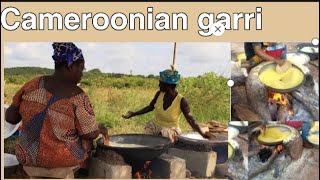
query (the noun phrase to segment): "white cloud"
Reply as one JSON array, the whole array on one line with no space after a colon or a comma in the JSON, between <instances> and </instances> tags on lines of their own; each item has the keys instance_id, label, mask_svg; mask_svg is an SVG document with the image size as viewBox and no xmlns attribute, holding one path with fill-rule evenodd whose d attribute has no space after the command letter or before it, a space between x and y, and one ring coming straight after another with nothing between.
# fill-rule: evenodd
<instances>
[{"instance_id":1,"label":"white cloud","mask_svg":"<svg viewBox=\"0 0 320 180\"><path fill-rule=\"evenodd\" d=\"M158 75L159 71L170 68L173 56L173 43L89 43L75 43L78 47L82 49L86 62L86 67L88 70L98 68L103 72L124 73L128 74L131 70L135 74L146 75L153 74ZM229 77L230 71L230 60L231 54L230 43L177 43L176 66L182 76L197 76L207 72L214 72ZM4 48L5 50L5 59L4 63L5 67L30 66L53 68L53 61L51 57L53 52L51 43L6 43Z\"/></svg>"},{"instance_id":2,"label":"white cloud","mask_svg":"<svg viewBox=\"0 0 320 180\"><path fill-rule=\"evenodd\" d=\"M13 51L13 49L7 46L4 46L4 54L5 56L9 56L12 55Z\"/></svg>"}]
</instances>

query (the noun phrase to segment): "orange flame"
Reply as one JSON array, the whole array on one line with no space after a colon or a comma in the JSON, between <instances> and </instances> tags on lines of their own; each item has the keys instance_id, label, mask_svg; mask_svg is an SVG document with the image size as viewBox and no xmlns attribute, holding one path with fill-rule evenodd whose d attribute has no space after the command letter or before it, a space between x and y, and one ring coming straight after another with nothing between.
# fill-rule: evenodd
<instances>
[{"instance_id":1,"label":"orange flame","mask_svg":"<svg viewBox=\"0 0 320 180\"><path fill-rule=\"evenodd\" d=\"M287 106L289 105L289 101L288 100L285 96L284 94L279 93L269 92L269 98L270 96L269 100L281 105Z\"/></svg>"},{"instance_id":2,"label":"orange flame","mask_svg":"<svg viewBox=\"0 0 320 180\"><path fill-rule=\"evenodd\" d=\"M149 169L148 171L147 169L149 166L151 162L152 161L146 161L143 167L143 170L140 171L142 172L138 171L134 174L136 175L134 176L138 179L144 178L142 179L151 179L152 170Z\"/></svg>"},{"instance_id":3,"label":"orange flame","mask_svg":"<svg viewBox=\"0 0 320 180\"><path fill-rule=\"evenodd\" d=\"M293 116L293 111L291 110L289 101L286 95L286 94L277 93L273 92L269 92L268 96L269 98L269 102L275 103L281 105L285 107L285 108L288 112L289 116Z\"/></svg>"},{"instance_id":4,"label":"orange flame","mask_svg":"<svg viewBox=\"0 0 320 180\"><path fill-rule=\"evenodd\" d=\"M277 148L276 146L275 151L279 153L283 151L284 147L284 146L280 144L281 145L277 145Z\"/></svg>"},{"instance_id":5,"label":"orange flame","mask_svg":"<svg viewBox=\"0 0 320 180\"><path fill-rule=\"evenodd\" d=\"M139 171L135 173L135 177L138 179L141 179L141 176Z\"/></svg>"}]
</instances>

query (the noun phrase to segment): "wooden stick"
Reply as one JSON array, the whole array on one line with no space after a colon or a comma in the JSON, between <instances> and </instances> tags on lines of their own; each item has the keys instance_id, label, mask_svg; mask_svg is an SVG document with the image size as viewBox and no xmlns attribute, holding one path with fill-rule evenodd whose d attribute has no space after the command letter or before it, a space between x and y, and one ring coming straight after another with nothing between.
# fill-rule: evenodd
<instances>
[{"instance_id":1,"label":"wooden stick","mask_svg":"<svg viewBox=\"0 0 320 180\"><path fill-rule=\"evenodd\" d=\"M212 130L208 132L212 133L228 133L228 131L218 130Z\"/></svg>"},{"instance_id":2,"label":"wooden stick","mask_svg":"<svg viewBox=\"0 0 320 180\"><path fill-rule=\"evenodd\" d=\"M176 42L174 43L174 47L173 60L173 64L171 66L172 70L175 70L176 58Z\"/></svg>"},{"instance_id":3,"label":"wooden stick","mask_svg":"<svg viewBox=\"0 0 320 180\"><path fill-rule=\"evenodd\" d=\"M227 125L220 122L215 121L212 121L208 122L209 124L216 125L227 126Z\"/></svg>"}]
</instances>

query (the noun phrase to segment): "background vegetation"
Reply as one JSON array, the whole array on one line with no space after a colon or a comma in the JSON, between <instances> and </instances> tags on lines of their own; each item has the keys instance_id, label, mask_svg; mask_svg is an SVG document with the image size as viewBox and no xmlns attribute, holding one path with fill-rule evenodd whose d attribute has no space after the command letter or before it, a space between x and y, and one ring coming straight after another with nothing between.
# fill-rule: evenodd
<instances>
[{"instance_id":1,"label":"background vegetation","mask_svg":"<svg viewBox=\"0 0 320 180\"><path fill-rule=\"evenodd\" d=\"M151 112L147 114L135 117L129 120L125 120L120 116L130 110L136 111L148 105L158 90L158 77L153 75L145 76L138 76L110 73L103 73L98 69L94 69L85 73L80 85L88 95L93 106L97 121L106 125L109 129L110 134L127 133L143 133L143 128L145 123L153 118L154 114ZM227 78L212 73L208 73L197 77L182 78L180 83L177 88L178 92L182 94L189 103L192 112L197 121L203 124L211 120L217 120L225 123L229 120L230 100L230 90L226 84ZM5 104L10 104L11 100L14 95L24 83L38 76L53 74L53 69L40 68L36 67L20 67L18 68L6 68L4 71L5 84L4 89ZM191 129L183 116L180 121L180 125L183 131L190 131Z\"/></svg>"}]
</instances>

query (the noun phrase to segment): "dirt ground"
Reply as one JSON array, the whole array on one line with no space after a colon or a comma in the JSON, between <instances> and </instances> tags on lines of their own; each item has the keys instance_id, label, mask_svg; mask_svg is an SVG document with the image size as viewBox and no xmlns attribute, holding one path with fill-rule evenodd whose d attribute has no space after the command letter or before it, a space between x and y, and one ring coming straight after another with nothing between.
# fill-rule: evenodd
<instances>
[{"instance_id":1,"label":"dirt ground","mask_svg":"<svg viewBox=\"0 0 320 180\"><path fill-rule=\"evenodd\" d=\"M273 170L269 170L262 173L253 178L253 180L258 180L262 179L275 180L279 179L296 180L300 179L307 180L318 180L319 178L319 169L318 171L319 163L319 149L314 148L310 149L305 148L303 151L302 156L297 160L290 162L283 173L280 177L276 178L273 177L274 173L274 171Z\"/></svg>"},{"instance_id":2,"label":"dirt ground","mask_svg":"<svg viewBox=\"0 0 320 180\"><path fill-rule=\"evenodd\" d=\"M286 177L289 179L295 179L314 180L318 180L319 178L319 168L318 170L319 164L319 149L312 148L314 149L304 149L302 157L298 160L293 162L289 165L285 174L284 177ZM295 172L297 173L292 173Z\"/></svg>"}]
</instances>

